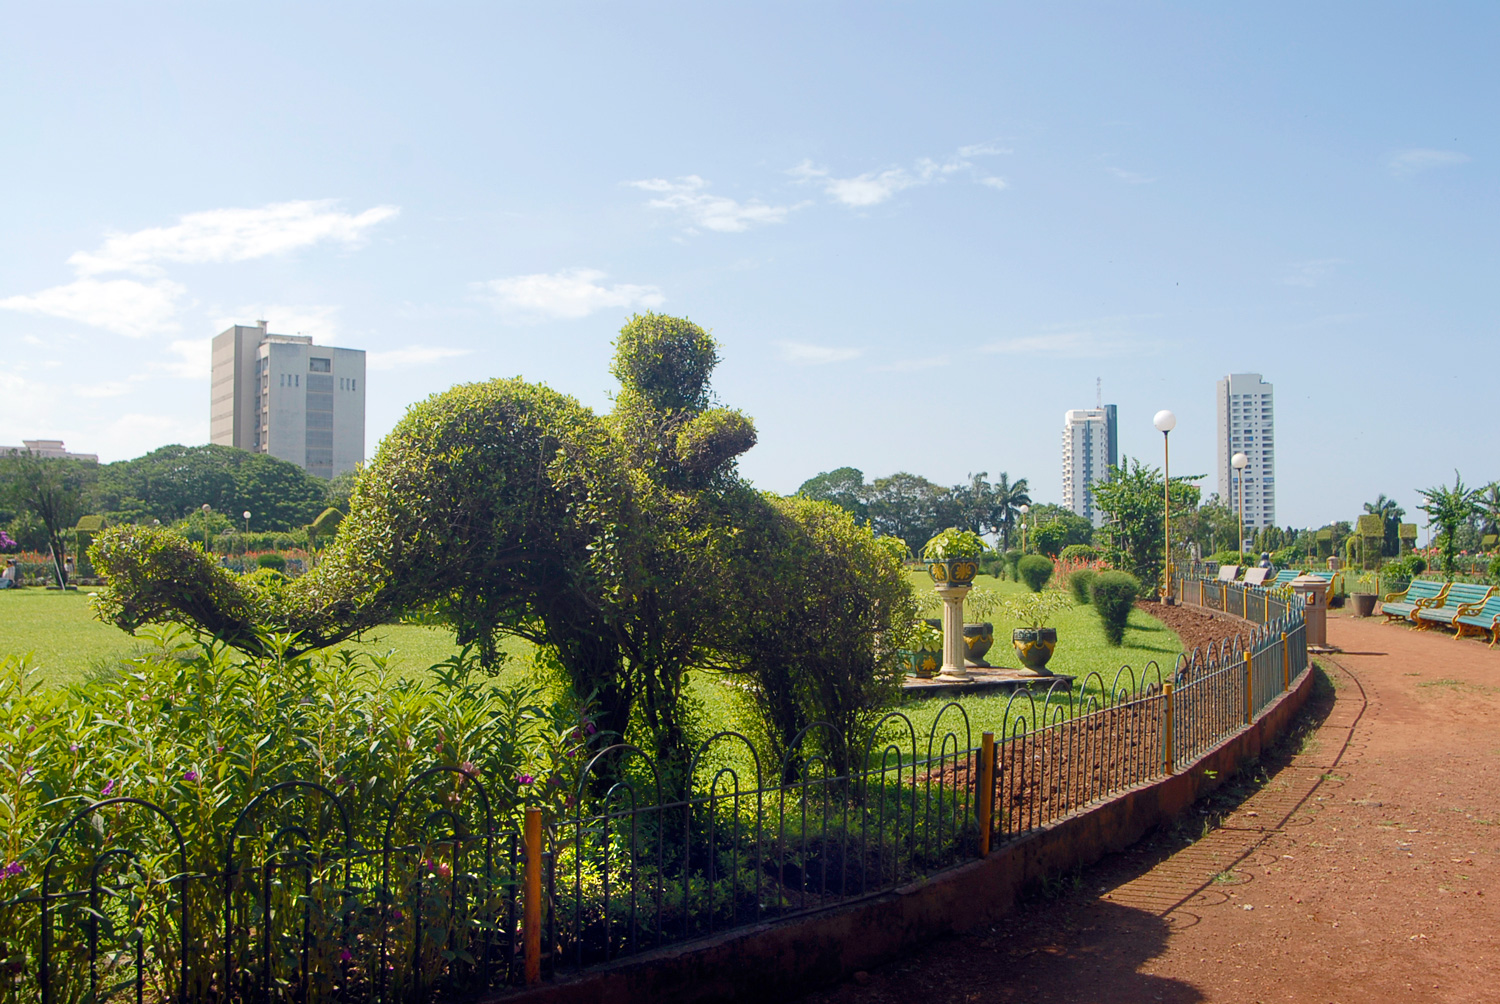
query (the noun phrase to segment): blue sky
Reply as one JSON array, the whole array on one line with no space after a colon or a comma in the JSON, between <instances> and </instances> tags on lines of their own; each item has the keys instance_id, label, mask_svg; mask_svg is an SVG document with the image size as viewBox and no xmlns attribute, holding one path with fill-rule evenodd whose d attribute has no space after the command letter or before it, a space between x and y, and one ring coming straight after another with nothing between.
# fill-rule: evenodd
<instances>
[{"instance_id":1,"label":"blue sky","mask_svg":"<svg viewBox=\"0 0 1500 1004\"><path fill-rule=\"evenodd\" d=\"M207 339L231 321L254 322L370 351L368 450L414 401L461 381L520 374L608 408L610 341L629 312L649 308L692 317L722 341L718 396L755 417L761 438L742 468L759 486L788 492L814 473L849 463L874 478L903 468L949 484L979 470L1029 478L1038 499L1059 500L1062 412L1094 403L1096 377L1120 409L1122 449L1160 462L1153 412L1174 409L1173 472L1213 470L1215 381L1228 372L1261 372L1277 386L1278 522L1308 525L1351 516L1379 491L1414 509L1416 489L1462 473L1476 483L1500 476L1493 446L1497 246L1495 5L917 4L335 5L13 4L1 42L0 443L53 435L109 461L208 436Z\"/></svg>"}]
</instances>

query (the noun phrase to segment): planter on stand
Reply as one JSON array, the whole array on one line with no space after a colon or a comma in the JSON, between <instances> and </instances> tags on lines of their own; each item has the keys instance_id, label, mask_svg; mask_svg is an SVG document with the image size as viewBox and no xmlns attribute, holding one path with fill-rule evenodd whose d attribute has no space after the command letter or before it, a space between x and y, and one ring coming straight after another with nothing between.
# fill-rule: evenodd
<instances>
[{"instance_id":1,"label":"planter on stand","mask_svg":"<svg viewBox=\"0 0 1500 1004\"><path fill-rule=\"evenodd\" d=\"M966 667L987 668L991 665L983 659L993 645L994 635L993 623L988 622L965 623L963 630L966 649Z\"/></svg>"}]
</instances>

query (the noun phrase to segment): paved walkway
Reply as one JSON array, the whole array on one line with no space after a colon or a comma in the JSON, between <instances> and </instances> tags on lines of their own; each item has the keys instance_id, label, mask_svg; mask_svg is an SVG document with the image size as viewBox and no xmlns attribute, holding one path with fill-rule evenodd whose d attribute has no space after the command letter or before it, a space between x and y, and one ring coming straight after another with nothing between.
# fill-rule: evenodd
<instances>
[{"instance_id":1,"label":"paved walkway","mask_svg":"<svg viewBox=\"0 0 1500 1004\"><path fill-rule=\"evenodd\" d=\"M1335 614L1329 637L1344 653L1323 661L1333 686L1315 697L1309 732L1263 764L1258 777L1209 801L1171 833L1164 833L1071 879L989 931L949 940L808 1000L819 1002L981 1002L1500 1001L1500 648Z\"/></svg>"}]
</instances>

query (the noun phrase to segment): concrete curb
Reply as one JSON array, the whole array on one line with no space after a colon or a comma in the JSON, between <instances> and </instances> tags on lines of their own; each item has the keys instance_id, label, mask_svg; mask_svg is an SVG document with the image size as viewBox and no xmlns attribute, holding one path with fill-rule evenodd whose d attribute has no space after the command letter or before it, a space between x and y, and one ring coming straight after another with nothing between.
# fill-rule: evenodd
<instances>
[{"instance_id":1,"label":"concrete curb","mask_svg":"<svg viewBox=\"0 0 1500 1004\"><path fill-rule=\"evenodd\" d=\"M987 858L952 867L927 880L810 915L755 926L641 955L549 984L502 994L490 1000L531 1004L587 1001L591 1004L781 1000L877 966L934 939L995 922L1011 911L1020 892L1048 877L1094 863L1107 854L1128 848L1156 827L1176 817L1278 739L1313 691L1311 667L1252 724L1219 744L1182 772L1134 787L1109 800L1049 824L993 851Z\"/></svg>"}]
</instances>

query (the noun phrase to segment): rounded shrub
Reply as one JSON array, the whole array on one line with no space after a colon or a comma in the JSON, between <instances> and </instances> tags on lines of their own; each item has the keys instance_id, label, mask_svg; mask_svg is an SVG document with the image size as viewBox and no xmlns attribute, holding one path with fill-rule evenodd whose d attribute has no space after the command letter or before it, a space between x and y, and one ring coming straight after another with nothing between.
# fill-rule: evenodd
<instances>
[{"instance_id":1,"label":"rounded shrub","mask_svg":"<svg viewBox=\"0 0 1500 1004\"><path fill-rule=\"evenodd\" d=\"M258 556L257 560L257 564L260 568L273 570L279 572L285 572L287 561L282 555L275 553L266 553Z\"/></svg>"},{"instance_id":2,"label":"rounded shrub","mask_svg":"<svg viewBox=\"0 0 1500 1004\"><path fill-rule=\"evenodd\" d=\"M1069 577L1068 582L1069 588L1076 602L1081 605L1089 604L1091 600L1091 590L1098 573L1091 569L1085 568L1074 571Z\"/></svg>"},{"instance_id":3,"label":"rounded shrub","mask_svg":"<svg viewBox=\"0 0 1500 1004\"><path fill-rule=\"evenodd\" d=\"M1028 555L1019 559L1016 565L1017 576L1033 592L1039 592L1051 576L1053 569L1053 563L1046 557L1039 555Z\"/></svg>"},{"instance_id":4,"label":"rounded shrub","mask_svg":"<svg viewBox=\"0 0 1500 1004\"><path fill-rule=\"evenodd\" d=\"M1141 586L1140 580L1128 573L1121 571L1107 571L1098 575L1092 584L1091 593L1092 604L1098 612L1108 644L1115 647L1122 645L1129 614L1139 593Z\"/></svg>"},{"instance_id":5,"label":"rounded shrub","mask_svg":"<svg viewBox=\"0 0 1500 1004\"><path fill-rule=\"evenodd\" d=\"M1490 580L1494 583L1500 584L1500 557L1496 557L1490 564L1488 570Z\"/></svg>"},{"instance_id":6,"label":"rounded shrub","mask_svg":"<svg viewBox=\"0 0 1500 1004\"><path fill-rule=\"evenodd\" d=\"M1063 548L1059 555L1059 559L1064 561L1095 560L1100 556L1097 548L1087 544L1070 544Z\"/></svg>"}]
</instances>

